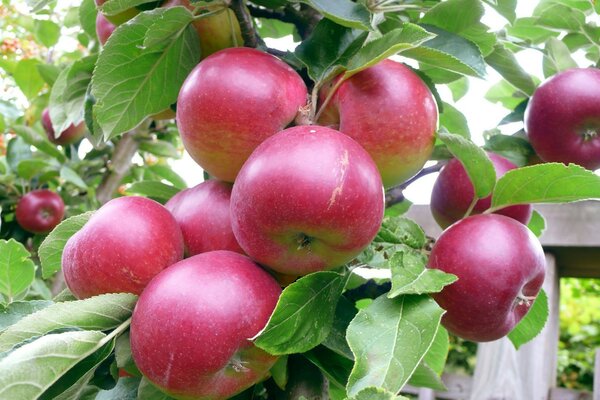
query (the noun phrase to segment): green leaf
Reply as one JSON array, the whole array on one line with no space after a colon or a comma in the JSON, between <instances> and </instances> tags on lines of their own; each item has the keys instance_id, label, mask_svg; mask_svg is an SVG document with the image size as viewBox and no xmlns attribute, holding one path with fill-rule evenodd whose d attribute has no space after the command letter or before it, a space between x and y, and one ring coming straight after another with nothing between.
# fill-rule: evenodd
<instances>
[{"instance_id":1,"label":"green leaf","mask_svg":"<svg viewBox=\"0 0 600 400\"><path fill-rule=\"evenodd\" d=\"M17 167L17 174L21 177L26 180L31 180L34 176L39 175L56 166L48 160L44 159L33 158L20 161Z\"/></svg>"},{"instance_id":2,"label":"green leaf","mask_svg":"<svg viewBox=\"0 0 600 400\"><path fill-rule=\"evenodd\" d=\"M559 33L540 26L537 22L537 18L533 17L529 17L525 18L520 18L514 21L514 23L506 28L507 33L509 37L517 38L532 44L540 44L547 40L549 37L558 36Z\"/></svg>"},{"instance_id":3,"label":"green leaf","mask_svg":"<svg viewBox=\"0 0 600 400\"><path fill-rule=\"evenodd\" d=\"M26 2L29 7L31 8L31 12L33 13L37 13L47 6L52 1L50 0L27 0Z\"/></svg>"},{"instance_id":4,"label":"green leaf","mask_svg":"<svg viewBox=\"0 0 600 400\"><path fill-rule=\"evenodd\" d=\"M344 276L332 271L323 271L304 276L284 289L280 297L276 307L266 326L256 337L255 344L260 348L274 355L279 355L305 352L320 344L329 334L333 322L335 310L345 282Z\"/></svg>"},{"instance_id":5,"label":"green leaf","mask_svg":"<svg viewBox=\"0 0 600 400\"><path fill-rule=\"evenodd\" d=\"M106 15L115 15L128 10L129 9L143 4L155 2L155 0L107 0L97 9Z\"/></svg>"},{"instance_id":6,"label":"green leaf","mask_svg":"<svg viewBox=\"0 0 600 400\"><path fill-rule=\"evenodd\" d=\"M65 165L63 165L60 170L60 178L65 180L65 181L73 184L79 188L85 190L89 189L87 185L83 180L75 171Z\"/></svg>"},{"instance_id":7,"label":"green leaf","mask_svg":"<svg viewBox=\"0 0 600 400\"><path fill-rule=\"evenodd\" d=\"M486 150L499 154L508 159L517 165L520 166L527 164L530 158L534 153L533 149L527 140L521 137L497 134L485 138L486 142L483 148Z\"/></svg>"},{"instance_id":8,"label":"green leaf","mask_svg":"<svg viewBox=\"0 0 600 400\"><path fill-rule=\"evenodd\" d=\"M452 94L453 102L457 102L461 99L468 93L469 89L469 81L467 77L463 77L446 85L450 90Z\"/></svg>"},{"instance_id":9,"label":"green leaf","mask_svg":"<svg viewBox=\"0 0 600 400\"><path fill-rule=\"evenodd\" d=\"M360 311L349 326L347 334L348 342L355 356L356 362L348 381L347 389L349 395L356 395L363 389L374 386L396 393L403 387L417 367L432 344L438 329L441 318L444 312L429 296L423 295L419 296L411 295L390 299L383 295L376 299L366 308Z\"/></svg>"},{"instance_id":10,"label":"green leaf","mask_svg":"<svg viewBox=\"0 0 600 400\"><path fill-rule=\"evenodd\" d=\"M380 388L374 387L369 387L362 390L354 396L350 397L349 400L408 400L408 398L401 396L397 396L396 394Z\"/></svg>"},{"instance_id":11,"label":"green leaf","mask_svg":"<svg viewBox=\"0 0 600 400\"><path fill-rule=\"evenodd\" d=\"M98 58L92 81L92 94L96 100L93 111L106 139L117 136L137 126L147 117L162 111L175 102L180 88L188 74L197 65L200 55L198 34L189 24L190 12L182 7L153 9L140 14L126 24L121 25L115 30ZM147 33L158 23L173 25L179 23L179 31L159 46L147 48L143 46Z\"/></svg>"},{"instance_id":12,"label":"green leaf","mask_svg":"<svg viewBox=\"0 0 600 400\"><path fill-rule=\"evenodd\" d=\"M13 301L14 297L26 290L30 286L34 279L35 269L35 265L30 258L30 254L22 244L13 239L7 240L0 240L0 293L6 296L9 304Z\"/></svg>"},{"instance_id":13,"label":"green leaf","mask_svg":"<svg viewBox=\"0 0 600 400\"><path fill-rule=\"evenodd\" d=\"M552 4L541 13L536 21L538 25L556 30L564 30L579 31L583 25L585 25L586 18L583 12L575 8L560 4Z\"/></svg>"},{"instance_id":14,"label":"green leaf","mask_svg":"<svg viewBox=\"0 0 600 400\"><path fill-rule=\"evenodd\" d=\"M285 390L288 380L289 376L288 375L288 356L281 356L271 368L270 373L273 379L276 384L281 390Z\"/></svg>"},{"instance_id":15,"label":"green leaf","mask_svg":"<svg viewBox=\"0 0 600 400\"><path fill-rule=\"evenodd\" d=\"M460 136L439 131L438 137L448 148L451 153L462 163L474 187L475 193L478 198L486 198L492 191L496 182L496 175L494 167L484 150L480 148L472 142Z\"/></svg>"},{"instance_id":16,"label":"green leaf","mask_svg":"<svg viewBox=\"0 0 600 400\"><path fill-rule=\"evenodd\" d=\"M555 38L549 38L545 47L545 55L543 61L543 69L545 77L549 77L566 70L577 67L577 63L572 59L571 52L567 46L561 41Z\"/></svg>"},{"instance_id":17,"label":"green leaf","mask_svg":"<svg viewBox=\"0 0 600 400\"><path fill-rule=\"evenodd\" d=\"M484 0L485 4L486 3L496 10L496 11L510 22L512 23L516 18L516 12L517 0Z\"/></svg>"},{"instance_id":18,"label":"green leaf","mask_svg":"<svg viewBox=\"0 0 600 400\"><path fill-rule=\"evenodd\" d=\"M40 395L79 362L96 351L105 344L106 335L96 331L74 331L47 335L16 349L7 356L0 360L0 398L11 399L38 399Z\"/></svg>"},{"instance_id":19,"label":"green leaf","mask_svg":"<svg viewBox=\"0 0 600 400\"><path fill-rule=\"evenodd\" d=\"M344 389L353 366L353 362L351 360L341 356L330 350L322 346L319 346L304 354L305 357L320 369L322 373L326 376L329 382L330 386Z\"/></svg>"},{"instance_id":20,"label":"green leaf","mask_svg":"<svg viewBox=\"0 0 600 400\"><path fill-rule=\"evenodd\" d=\"M36 59L30 58L28 59L23 59L18 62L13 75L15 82L26 97L31 100L35 98L39 92L43 87L45 83L38 71L37 67L40 63L40 61Z\"/></svg>"},{"instance_id":21,"label":"green leaf","mask_svg":"<svg viewBox=\"0 0 600 400\"><path fill-rule=\"evenodd\" d=\"M352 360L354 357L348 345L346 338L346 332L350 323L358 311L353 303L345 297L341 296L336 307L334 318L331 330L328 336L322 343L323 346L348 359Z\"/></svg>"},{"instance_id":22,"label":"green leaf","mask_svg":"<svg viewBox=\"0 0 600 400\"><path fill-rule=\"evenodd\" d=\"M142 377L141 381L138 388L137 397L138 400L174 400L174 399L161 391L157 388L146 378Z\"/></svg>"},{"instance_id":23,"label":"green leaf","mask_svg":"<svg viewBox=\"0 0 600 400\"><path fill-rule=\"evenodd\" d=\"M466 138L470 138L470 132L467 119L461 112L449 103L443 102L443 111L444 112L440 113L439 119L440 125L444 127L448 131L457 134Z\"/></svg>"},{"instance_id":24,"label":"green leaf","mask_svg":"<svg viewBox=\"0 0 600 400\"><path fill-rule=\"evenodd\" d=\"M155 181L140 181L132 184L126 191L127 194L134 195L139 195L149 197L158 201L164 203L180 191L180 189L170 185L165 184L161 182Z\"/></svg>"},{"instance_id":25,"label":"green leaf","mask_svg":"<svg viewBox=\"0 0 600 400\"><path fill-rule=\"evenodd\" d=\"M135 364L131 353L130 332L131 331L127 331L117 338L115 349L115 360L118 368L121 368L131 375L139 376L143 375L141 373Z\"/></svg>"},{"instance_id":26,"label":"green leaf","mask_svg":"<svg viewBox=\"0 0 600 400\"><path fill-rule=\"evenodd\" d=\"M176 158L180 158L180 153L174 145L169 142L160 140L156 140L152 141L148 140L144 140L139 143L139 148L141 151L145 151L157 156L162 157Z\"/></svg>"},{"instance_id":27,"label":"green leaf","mask_svg":"<svg viewBox=\"0 0 600 400\"><path fill-rule=\"evenodd\" d=\"M117 381L117 385L113 389L109 390L102 390L97 394L96 400L134 400L138 399L138 387L140 383L140 378L131 378L122 378Z\"/></svg>"},{"instance_id":28,"label":"green leaf","mask_svg":"<svg viewBox=\"0 0 600 400\"><path fill-rule=\"evenodd\" d=\"M478 77L484 77L486 73L485 61L479 48L472 42L458 35L430 25L423 25L430 32L436 34L436 37L423 43L421 46L405 51L402 55L416 60L421 63L463 75Z\"/></svg>"},{"instance_id":29,"label":"green leaf","mask_svg":"<svg viewBox=\"0 0 600 400\"><path fill-rule=\"evenodd\" d=\"M421 253L407 247L404 247L393 255L389 261L391 267L392 277L392 287L387 296L391 298L406 294L414 294L435 293L439 292L446 286L454 282L458 279L455 275L445 273L439 270L426 268L427 261L427 257Z\"/></svg>"},{"instance_id":30,"label":"green leaf","mask_svg":"<svg viewBox=\"0 0 600 400\"><path fill-rule=\"evenodd\" d=\"M491 87L486 94L485 97L487 100L493 103L499 103L506 108L512 110L514 109L525 100L528 98L524 93L517 89L505 80L501 80L501 81Z\"/></svg>"},{"instance_id":31,"label":"green leaf","mask_svg":"<svg viewBox=\"0 0 600 400\"><path fill-rule=\"evenodd\" d=\"M4 352L25 341L62 329L97 331L105 331L118 327L131 316L137 297L132 294L122 293L118 294L107 294L93 297L88 299L61 303L56 303L23 318L18 322L5 330L0 336L0 352Z\"/></svg>"},{"instance_id":32,"label":"green leaf","mask_svg":"<svg viewBox=\"0 0 600 400\"><path fill-rule=\"evenodd\" d=\"M345 76L347 77L376 64L381 61L397 53L405 51L417 47L435 36L431 33L415 24L407 23L400 28L389 31L382 36L367 43L350 58L346 66L347 70Z\"/></svg>"},{"instance_id":33,"label":"green leaf","mask_svg":"<svg viewBox=\"0 0 600 400\"><path fill-rule=\"evenodd\" d=\"M441 326L437 332L432 345L410 379L408 383L413 386L420 387L426 387L441 391L446 391L447 389L441 378L445 366L449 348L449 339L448 332Z\"/></svg>"},{"instance_id":34,"label":"green leaf","mask_svg":"<svg viewBox=\"0 0 600 400\"><path fill-rule=\"evenodd\" d=\"M63 70L58 77L51 91L49 104L51 121L56 135L64 131L72 124L76 125L82 122L84 117L84 105L86 93L91 80L97 57L98 56L94 55L77 60L69 67Z\"/></svg>"},{"instance_id":35,"label":"green leaf","mask_svg":"<svg viewBox=\"0 0 600 400\"><path fill-rule=\"evenodd\" d=\"M54 84L60 73L61 69L55 65L49 64L41 64L41 63L36 66L40 75L47 84L51 86Z\"/></svg>"},{"instance_id":36,"label":"green leaf","mask_svg":"<svg viewBox=\"0 0 600 400\"><path fill-rule=\"evenodd\" d=\"M61 260L63 250L69 238L82 228L94 212L92 211L86 213L71 217L63 221L51 232L47 236L40 246L38 252L42 268L42 275L45 280L61 269Z\"/></svg>"},{"instance_id":37,"label":"green leaf","mask_svg":"<svg viewBox=\"0 0 600 400\"><path fill-rule=\"evenodd\" d=\"M492 199L491 209L496 210L509 205L535 203L563 203L594 199L600 199L600 176L596 175L591 171L574 164L565 165L558 163L545 163L516 169L509 171L498 180Z\"/></svg>"},{"instance_id":38,"label":"green leaf","mask_svg":"<svg viewBox=\"0 0 600 400\"><path fill-rule=\"evenodd\" d=\"M325 0L299 0L301 2L309 5L329 19L342 26L366 30L370 30L371 20L371 15L369 11L364 5L355 3L350 0L339 0L335 1Z\"/></svg>"},{"instance_id":39,"label":"green leaf","mask_svg":"<svg viewBox=\"0 0 600 400\"><path fill-rule=\"evenodd\" d=\"M55 23L49 20L44 20L36 19L34 27L34 35L37 41L45 46L49 48L55 45L60 37L60 27Z\"/></svg>"},{"instance_id":40,"label":"green leaf","mask_svg":"<svg viewBox=\"0 0 600 400\"><path fill-rule=\"evenodd\" d=\"M416 249L420 249L425 246L427 239L423 230L418 224L406 217L395 217L389 218L385 217L383 221L380 230L374 240L374 242L381 243L403 244Z\"/></svg>"},{"instance_id":41,"label":"green leaf","mask_svg":"<svg viewBox=\"0 0 600 400\"><path fill-rule=\"evenodd\" d=\"M451 32L459 33L479 23L485 11L484 7L479 0L447 0L438 4L425 13L421 20L421 23L433 25Z\"/></svg>"},{"instance_id":42,"label":"green leaf","mask_svg":"<svg viewBox=\"0 0 600 400\"><path fill-rule=\"evenodd\" d=\"M497 44L494 49L494 51L485 58L485 61L498 72L509 82L517 88L521 90L527 95L531 96L535 90L536 86L535 83L531 77L519 64L515 56L511 51L507 50L505 46L501 44Z\"/></svg>"},{"instance_id":43,"label":"green leaf","mask_svg":"<svg viewBox=\"0 0 600 400\"><path fill-rule=\"evenodd\" d=\"M541 332L545 325L549 314L548 299L547 295L543 289L542 289L537 296L531 307L527 313L523 318L508 335L508 337L516 348L517 349L524 344L532 340Z\"/></svg>"},{"instance_id":44,"label":"green leaf","mask_svg":"<svg viewBox=\"0 0 600 400\"><path fill-rule=\"evenodd\" d=\"M309 76L316 82L322 82L327 80L343 70L344 59L346 59L355 53L362 45L367 37L367 33L363 31L350 29L337 24L327 19L323 19L317 25L309 38L300 43L294 52L296 56L307 68Z\"/></svg>"},{"instance_id":45,"label":"green leaf","mask_svg":"<svg viewBox=\"0 0 600 400\"><path fill-rule=\"evenodd\" d=\"M293 24L274 19L258 18L257 23L258 27L257 28L258 33L261 38L282 38L294 34L296 29Z\"/></svg>"},{"instance_id":46,"label":"green leaf","mask_svg":"<svg viewBox=\"0 0 600 400\"><path fill-rule=\"evenodd\" d=\"M527 226L538 238L542 235L546 228L546 223L545 219L538 211L534 210L533 211L532 216Z\"/></svg>"},{"instance_id":47,"label":"green leaf","mask_svg":"<svg viewBox=\"0 0 600 400\"><path fill-rule=\"evenodd\" d=\"M26 143L35 147L41 151L53 157L61 162L67 161L65 155L59 150L50 142L44 134L41 134L37 131L29 127L21 125L17 125L12 127L16 134L22 138Z\"/></svg>"},{"instance_id":48,"label":"green leaf","mask_svg":"<svg viewBox=\"0 0 600 400\"><path fill-rule=\"evenodd\" d=\"M187 188L187 184L185 180L174 171L172 170L170 166L156 164L146 168L146 171L150 172L163 179L168 181L170 183L175 187L182 190Z\"/></svg>"},{"instance_id":49,"label":"green leaf","mask_svg":"<svg viewBox=\"0 0 600 400\"><path fill-rule=\"evenodd\" d=\"M96 38L96 25L97 9L94 0L82 0L81 4L78 9L79 18L80 24L82 28L87 35L92 38Z\"/></svg>"},{"instance_id":50,"label":"green leaf","mask_svg":"<svg viewBox=\"0 0 600 400\"><path fill-rule=\"evenodd\" d=\"M7 306L0 305L0 333L10 326L16 323L24 317L51 305L54 302L43 300L33 300L29 301L20 301L14 302Z\"/></svg>"}]
</instances>

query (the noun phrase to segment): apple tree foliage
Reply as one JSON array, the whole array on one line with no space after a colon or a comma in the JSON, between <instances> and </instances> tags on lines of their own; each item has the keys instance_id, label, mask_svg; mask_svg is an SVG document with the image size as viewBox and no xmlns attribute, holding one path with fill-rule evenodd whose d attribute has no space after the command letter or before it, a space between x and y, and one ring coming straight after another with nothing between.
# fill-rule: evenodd
<instances>
[{"instance_id":1,"label":"apple tree foliage","mask_svg":"<svg viewBox=\"0 0 600 400\"><path fill-rule=\"evenodd\" d=\"M181 157L182 149L175 124L151 117L174 104L183 81L201 57L198 39L190 24L202 16L201 9L209 3L232 8L240 21L245 44L276 54L303 75L315 98L319 88L340 73L346 78L394 54L414 67L436 96L441 120L432 161L438 162L418 173L417 178L438 169L448 157L458 157L465 167L480 199L492 195L492 209L523 203L558 203L600 198L600 177L576 165L548 164L528 165L534 153L521 128L507 135L497 130L486 132L483 149L472 142L466 119L453 103L441 101L436 89L447 86L455 103L469 91L469 78L484 79L491 68L504 78L487 92L486 99L508 108L498 126L522 122L525 106L541 79L577 65L571 54L580 53L579 66L600 66L600 29L590 17L600 11L600 5L590 0L542 0L530 16L516 16L517 0L327 0L193 1L195 12L182 8L157 8L146 10L118 28L103 49L99 46L95 31L96 7L93 0L66 7L48 0L8 1L0 2L0 129L4 132L0 137L0 399L169 399L140 375L131 358L127 331L136 297L128 294L107 294L80 301L61 289L60 260L65 241L84 225L93 211L113 196L135 194L165 202L187 184L171 167L168 160ZM267 326L253 341L258 347L281 357L268 380L235 397L239 399L286 395L302 385L304 396L359 399L394 399L406 384L443 390L441 377L448 351L448 334L439 323L444 312L429 296L455 281L454 276L425 268L431 241L417 224L402 215L411 204L401 196L408 183L388 190L386 218L374 242L353 262L337 270L309 274L286 287ZM59 193L67 205L67 219L47 235L30 235L15 223L14 207L21 194L43 186ZM41 111L49 105L55 132L84 121L88 129L89 152L75 146L57 147L46 138L40 123ZM508 336L517 347L537 336L548 314L546 295L542 293L525 319ZM529 48L543 53L543 77L530 76L514 55ZM484 149L502 154L520 166L498 180ZM111 16L151 0L108 0L100 11ZM292 36L298 45L292 52L268 48L264 39ZM506 25L495 33L482 21L486 12L499 13ZM538 236L544 230L544 218L536 213L529 226ZM383 278L369 279L360 270L384 270ZM131 376L117 378L119 368Z\"/></svg>"}]
</instances>

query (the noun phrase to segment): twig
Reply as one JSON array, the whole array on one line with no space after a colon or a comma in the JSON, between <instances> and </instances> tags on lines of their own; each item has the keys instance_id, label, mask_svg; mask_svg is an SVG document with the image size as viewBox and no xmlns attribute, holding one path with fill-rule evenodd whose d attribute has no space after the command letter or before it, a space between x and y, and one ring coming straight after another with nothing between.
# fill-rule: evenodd
<instances>
[{"instance_id":1,"label":"twig","mask_svg":"<svg viewBox=\"0 0 600 400\"><path fill-rule=\"evenodd\" d=\"M441 161L436 164L432 166L423 169L418 173L414 176L401 184L391 188L386 191L385 198L385 202L386 208L390 207L401 202L405 199L403 193L403 192L408 186L416 181L421 178L432 173L438 172L446 163L446 161Z\"/></svg>"},{"instance_id":2,"label":"twig","mask_svg":"<svg viewBox=\"0 0 600 400\"><path fill-rule=\"evenodd\" d=\"M139 144L135 139L135 131L130 131L122 136L115 148L113 155L108 165L110 170L104 177L97 190L96 197L100 204L104 204L110 200L120 184L123 178L129 170L132 158L138 149Z\"/></svg>"},{"instance_id":3,"label":"twig","mask_svg":"<svg viewBox=\"0 0 600 400\"><path fill-rule=\"evenodd\" d=\"M321 20L322 16L312 8L302 5L299 9L294 7L293 5L286 6L284 10L272 10L248 4L247 8L252 16L258 18L276 19L277 20L295 25L300 36L304 39L308 37L318 22Z\"/></svg>"},{"instance_id":4,"label":"twig","mask_svg":"<svg viewBox=\"0 0 600 400\"><path fill-rule=\"evenodd\" d=\"M253 20L243 0L232 0L230 6L230 7L236 16L238 21L240 25L240 29L242 37L244 41L244 46L249 47L256 48L259 44L259 38L254 26Z\"/></svg>"}]
</instances>

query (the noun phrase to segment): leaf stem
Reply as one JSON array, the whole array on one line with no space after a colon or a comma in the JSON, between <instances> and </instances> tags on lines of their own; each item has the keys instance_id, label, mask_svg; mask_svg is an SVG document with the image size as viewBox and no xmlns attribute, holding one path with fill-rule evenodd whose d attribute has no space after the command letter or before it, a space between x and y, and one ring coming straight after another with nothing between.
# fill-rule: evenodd
<instances>
[{"instance_id":1,"label":"leaf stem","mask_svg":"<svg viewBox=\"0 0 600 400\"><path fill-rule=\"evenodd\" d=\"M318 121L325 109L332 99L335 94L339 88L348 78L345 73L340 77L340 78L330 90L327 95L325 99L314 117L314 122ZM316 110L316 103L314 106ZM322 86L322 82L319 86Z\"/></svg>"},{"instance_id":2,"label":"leaf stem","mask_svg":"<svg viewBox=\"0 0 600 400\"><path fill-rule=\"evenodd\" d=\"M464 216L463 215L463 219L469 217L471 214L479 199L477 196L474 196L474 197L471 203Z\"/></svg>"}]
</instances>

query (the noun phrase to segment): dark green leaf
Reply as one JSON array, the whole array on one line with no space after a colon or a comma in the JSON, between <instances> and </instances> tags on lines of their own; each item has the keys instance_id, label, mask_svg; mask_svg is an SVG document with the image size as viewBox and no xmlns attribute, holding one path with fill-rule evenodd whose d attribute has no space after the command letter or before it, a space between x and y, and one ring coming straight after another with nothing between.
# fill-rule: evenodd
<instances>
[{"instance_id":1,"label":"dark green leaf","mask_svg":"<svg viewBox=\"0 0 600 400\"><path fill-rule=\"evenodd\" d=\"M600 199L600 176L596 175L591 171L574 164L565 165L558 163L545 163L516 169L509 171L498 180L492 199L492 209L496 210L509 205L535 203L564 203L592 199Z\"/></svg>"},{"instance_id":2,"label":"dark green leaf","mask_svg":"<svg viewBox=\"0 0 600 400\"><path fill-rule=\"evenodd\" d=\"M438 138L447 146L450 151L463 165L474 187L477 198L486 198L492 191L496 182L496 175L494 167L484 150L480 148L472 142L458 135L449 134L444 132L438 132Z\"/></svg>"},{"instance_id":3,"label":"dark green leaf","mask_svg":"<svg viewBox=\"0 0 600 400\"><path fill-rule=\"evenodd\" d=\"M61 269L61 263L62 253L68 239L81 229L90 218L93 212L88 212L67 219L63 221L48 235L40 246L38 252L42 268L42 276L46 279L52 276L53 274Z\"/></svg>"},{"instance_id":4,"label":"dark green leaf","mask_svg":"<svg viewBox=\"0 0 600 400\"><path fill-rule=\"evenodd\" d=\"M188 24L190 12L182 7L162 8L142 13L126 24L120 25L114 32L99 56L92 81L92 94L95 98L94 115L104 133L105 139L117 136L137 126L148 116L161 112L175 102L180 88L184 80L200 59L198 33ZM169 24L181 23L179 31L159 46L147 48L143 46L148 31L158 23Z\"/></svg>"},{"instance_id":5,"label":"dark green leaf","mask_svg":"<svg viewBox=\"0 0 600 400\"><path fill-rule=\"evenodd\" d=\"M353 355L346 340L346 333L348 326L358 311L352 302L345 297L341 296L337 305L331 330L329 334L322 344L329 349L349 359L353 359Z\"/></svg>"},{"instance_id":6,"label":"dark green leaf","mask_svg":"<svg viewBox=\"0 0 600 400\"><path fill-rule=\"evenodd\" d=\"M328 378L330 385L340 388L345 388L354 363L350 360L337 354L330 350L321 346L316 347L303 355L321 370L324 375Z\"/></svg>"},{"instance_id":7,"label":"dark green leaf","mask_svg":"<svg viewBox=\"0 0 600 400\"><path fill-rule=\"evenodd\" d=\"M373 301L369 306L359 312L348 328L347 340L355 356L356 362L348 381L347 389L350 396L355 395L364 389L373 386L382 388L396 393L404 386L431 346L437 332L443 311L429 296L408 295L393 299L382 296Z\"/></svg>"},{"instance_id":8,"label":"dark green leaf","mask_svg":"<svg viewBox=\"0 0 600 400\"><path fill-rule=\"evenodd\" d=\"M344 276L332 271L323 271L304 276L285 288L269 321L264 329L257 336L254 342L257 346L270 353L276 355L299 353L307 351L321 343L329 334L334 318L335 309L345 283Z\"/></svg>"},{"instance_id":9,"label":"dark green leaf","mask_svg":"<svg viewBox=\"0 0 600 400\"><path fill-rule=\"evenodd\" d=\"M529 311L508 335L508 337L517 349L524 344L535 338L541 331L545 325L549 314L548 302L548 298L544 290L542 289L537 296Z\"/></svg>"},{"instance_id":10,"label":"dark green leaf","mask_svg":"<svg viewBox=\"0 0 600 400\"><path fill-rule=\"evenodd\" d=\"M13 302L14 297L26 290L30 286L34 279L35 265L31 259L30 254L22 244L13 239L7 240L0 240L0 294L5 295L9 303Z\"/></svg>"}]
</instances>

